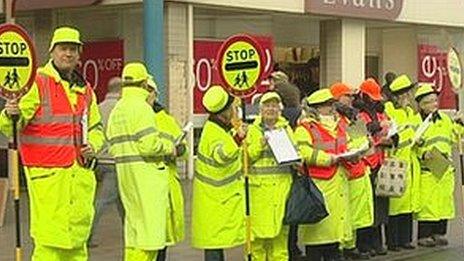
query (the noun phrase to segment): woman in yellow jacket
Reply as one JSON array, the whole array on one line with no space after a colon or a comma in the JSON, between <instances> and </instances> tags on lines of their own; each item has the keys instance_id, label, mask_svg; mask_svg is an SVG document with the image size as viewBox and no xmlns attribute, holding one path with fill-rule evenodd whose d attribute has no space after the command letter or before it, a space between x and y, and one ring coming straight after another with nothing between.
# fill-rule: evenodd
<instances>
[{"instance_id":1,"label":"woman in yellow jacket","mask_svg":"<svg viewBox=\"0 0 464 261\"><path fill-rule=\"evenodd\" d=\"M166 243L167 246L172 246L180 242L184 239L184 200L181 182L177 170L176 160L179 158L186 158L188 154L187 151L186 142L182 141L176 146L177 157L166 157L166 163L169 175L168 174L169 193L167 214L166 233L167 238ZM180 126L174 117L168 113L162 105L156 100L148 102L153 105L152 106L155 113L155 121L162 136L167 139L176 144L178 139L182 137L183 132ZM156 261L162 261L166 260L167 251L167 247L158 252ZM154 88L157 93L158 90L155 82L150 78L147 83Z\"/></svg>"},{"instance_id":2,"label":"woman in yellow jacket","mask_svg":"<svg viewBox=\"0 0 464 261\"><path fill-rule=\"evenodd\" d=\"M279 95L275 92L268 92L261 97L260 104L260 116L258 116L250 127L246 139L251 166L250 171L250 185L251 219L253 240L252 245L252 260L259 261L264 261L268 260L277 261L284 261L288 260L287 238L289 229L287 225L283 226L283 219L285 211L285 205L292 181L291 171L290 166L279 166L275 160L269 146L268 147L264 133L266 130L279 129L285 129L292 139L293 133L288 123L284 118L280 116L282 108L281 99Z\"/></svg>"},{"instance_id":3,"label":"woman in yellow jacket","mask_svg":"<svg viewBox=\"0 0 464 261\"><path fill-rule=\"evenodd\" d=\"M220 86L212 86L205 94L203 98L203 105L210 115L203 128L198 147L193 184L192 217L192 247L205 250L205 261L225 261L224 249L242 245L245 241L245 211L244 184L241 178L242 172L242 151L240 147L247 133L243 128L234 135L231 122L233 113L233 98Z\"/></svg>"},{"instance_id":4,"label":"woman in yellow jacket","mask_svg":"<svg viewBox=\"0 0 464 261\"><path fill-rule=\"evenodd\" d=\"M347 151L347 140L345 130L340 126L340 122L335 115L333 104L333 96L329 89L322 89L313 93L305 100L311 111L309 117L301 122L295 131L295 135L300 153L308 167L304 170L305 174L309 174L323 194L329 216L315 225L303 225L301 231L301 240L306 246L306 254L309 260L340 260L340 242L352 240L352 231L349 213L349 192L346 171L339 163L341 159L336 155Z\"/></svg>"},{"instance_id":5,"label":"woman in yellow jacket","mask_svg":"<svg viewBox=\"0 0 464 261\"><path fill-rule=\"evenodd\" d=\"M452 159L453 144L458 142L458 133L462 133L464 129L460 120L460 124L455 123L447 114L438 111L438 97L437 93L431 84L424 84L416 91L415 98L418 104L420 114L423 120L431 113L433 113L430 125L422 136L419 146L419 157L421 161L421 178L420 189L421 209L416 216L418 220L418 244L427 247L432 247L438 245L448 245L446 237L448 220L455 217L454 195L455 177L455 171L454 166L450 164L444 173L437 173L432 171L428 166L427 161L434 157L432 151L436 150L448 159Z\"/></svg>"}]
</instances>

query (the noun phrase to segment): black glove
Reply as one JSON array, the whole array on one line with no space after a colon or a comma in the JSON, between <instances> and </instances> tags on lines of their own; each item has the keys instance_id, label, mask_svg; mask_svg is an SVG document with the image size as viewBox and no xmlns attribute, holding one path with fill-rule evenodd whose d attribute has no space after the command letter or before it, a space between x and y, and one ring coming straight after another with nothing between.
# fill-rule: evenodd
<instances>
[{"instance_id":1,"label":"black glove","mask_svg":"<svg viewBox=\"0 0 464 261\"><path fill-rule=\"evenodd\" d=\"M372 136L374 136L382 130L382 127L381 127L379 122L377 121L373 121L371 122L370 122L366 125L367 129Z\"/></svg>"}]
</instances>

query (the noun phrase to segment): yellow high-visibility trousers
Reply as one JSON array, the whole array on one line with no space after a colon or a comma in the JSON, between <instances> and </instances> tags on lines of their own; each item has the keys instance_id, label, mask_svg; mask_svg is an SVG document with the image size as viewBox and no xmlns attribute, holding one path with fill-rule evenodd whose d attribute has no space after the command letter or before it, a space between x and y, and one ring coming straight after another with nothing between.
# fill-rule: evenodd
<instances>
[{"instance_id":1,"label":"yellow high-visibility trousers","mask_svg":"<svg viewBox=\"0 0 464 261\"><path fill-rule=\"evenodd\" d=\"M32 261L88 261L88 255L87 246L85 245L81 248L70 249L66 249L48 246L41 245L39 244L35 244L32 257Z\"/></svg>"},{"instance_id":2,"label":"yellow high-visibility trousers","mask_svg":"<svg viewBox=\"0 0 464 261\"><path fill-rule=\"evenodd\" d=\"M153 261L156 259L158 250L145 250L134 248L125 248L124 260L127 261Z\"/></svg>"},{"instance_id":3,"label":"yellow high-visibility trousers","mask_svg":"<svg viewBox=\"0 0 464 261\"><path fill-rule=\"evenodd\" d=\"M287 261L289 257L288 256L288 242L289 226L282 226L281 230L278 236L274 238L255 238L252 242L252 260L257 261Z\"/></svg>"}]
</instances>

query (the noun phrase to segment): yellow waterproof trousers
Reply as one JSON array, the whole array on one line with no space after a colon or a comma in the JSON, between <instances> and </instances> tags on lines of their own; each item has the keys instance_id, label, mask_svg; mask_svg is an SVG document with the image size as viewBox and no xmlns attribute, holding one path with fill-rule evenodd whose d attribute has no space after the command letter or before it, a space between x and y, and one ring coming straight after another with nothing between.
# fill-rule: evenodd
<instances>
[{"instance_id":1,"label":"yellow waterproof trousers","mask_svg":"<svg viewBox=\"0 0 464 261\"><path fill-rule=\"evenodd\" d=\"M32 257L32 261L88 261L88 254L87 247L83 246L82 248L66 249L46 246L38 244L35 245Z\"/></svg>"},{"instance_id":2,"label":"yellow waterproof trousers","mask_svg":"<svg viewBox=\"0 0 464 261\"><path fill-rule=\"evenodd\" d=\"M125 248L124 260L127 261L153 261L156 259L158 250L145 250L134 248Z\"/></svg>"},{"instance_id":3,"label":"yellow waterproof trousers","mask_svg":"<svg viewBox=\"0 0 464 261\"><path fill-rule=\"evenodd\" d=\"M287 261L289 257L288 256L288 242L289 226L282 226L280 233L274 238L255 238L252 242L252 260L257 261Z\"/></svg>"}]
</instances>

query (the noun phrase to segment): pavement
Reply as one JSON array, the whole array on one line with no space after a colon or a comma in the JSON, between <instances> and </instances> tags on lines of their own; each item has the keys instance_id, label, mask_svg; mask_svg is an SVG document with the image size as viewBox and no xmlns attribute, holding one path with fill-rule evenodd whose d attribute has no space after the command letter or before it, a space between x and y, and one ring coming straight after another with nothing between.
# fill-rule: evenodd
<instances>
[{"instance_id":1,"label":"pavement","mask_svg":"<svg viewBox=\"0 0 464 261\"><path fill-rule=\"evenodd\" d=\"M399 260L422 261L451 261L464 260L464 220L462 217L462 199L459 185L459 189L456 193L457 197L456 205L458 218L450 222L448 238L450 242L449 246L441 248L417 248L416 250L408 251L404 250L398 253L392 254L382 257L373 258L370 260L386 260L390 261ZM122 230L116 207L117 206L113 206L104 213L96 230L95 242L98 246L90 249L90 260L101 261L107 261L122 260L122 254L123 250L122 241ZM0 228L0 261L7 261L14 260L14 248L15 230L13 202L10 195L8 203L6 217L4 226ZM203 260L202 251L193 249L189 245L189 226L187 223L186 239L183 243L177 246L168 249L168 260L173 261L181 260L198 261ZM30 260L30 255L32 250L33 244L28 234L28 220L27 197L24 191L21 198L21 210L22 240L24 260ZM190 222L190 211L191 183L184 180L184 195L186 199L186 221ZM243 248L236 248L226 251L226 260L238 261L243 259Z\"/></svg>"}]
</instances>

